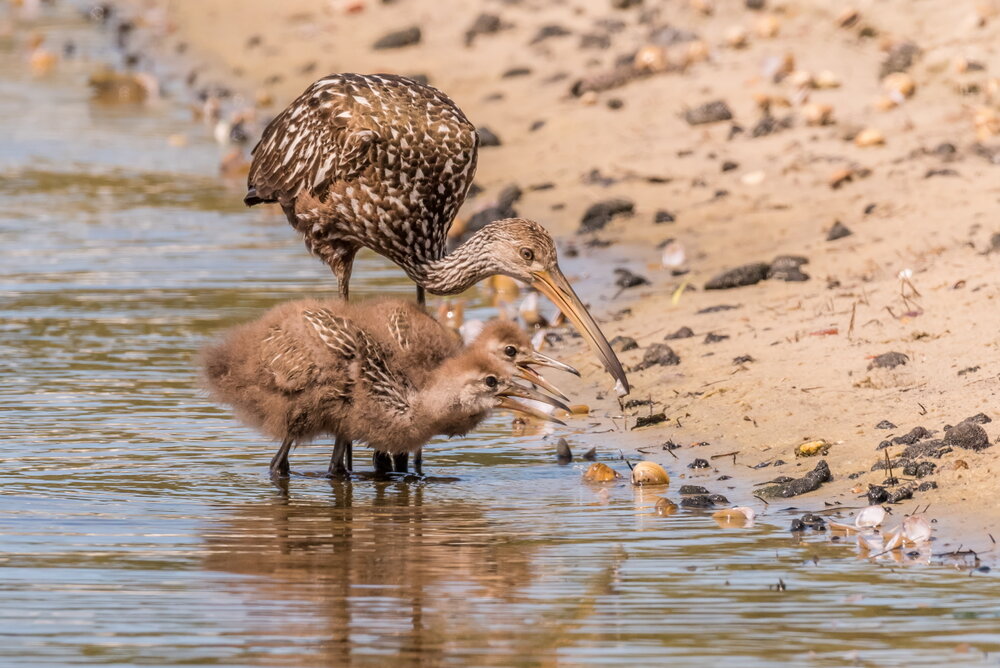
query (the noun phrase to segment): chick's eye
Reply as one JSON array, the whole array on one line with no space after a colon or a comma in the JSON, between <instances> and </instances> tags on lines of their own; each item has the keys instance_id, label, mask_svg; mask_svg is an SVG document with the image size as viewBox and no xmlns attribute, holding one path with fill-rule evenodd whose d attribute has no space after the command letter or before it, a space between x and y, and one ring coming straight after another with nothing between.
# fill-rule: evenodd
<instances>
[{"instance_id":1,"label":"chick's eye","mask_svg":"<svg viewBox=\"0 0 1000 668\"><path fill-rule=\"evenodd\" d=\"M517 351L516 347L512 345L509 345L504 348L504 354L508 357L512 358L516 356Z\"/></svg>"},{"instance_id":2,"label":"chick's eye","mask_svg":"<svg viewBox=\"0 0 1000 668\"><path fill-rule=\"evenodd\" d=\"M533 261L535 256L533 251L529 248L522 248L520 251L520 255L524 261L529 262Z\"/></svg>"},{"instance_id":3,"label":"chick's eye","mask_svg":"<svg viewBox=\"0 0 1000 668\"><path fill-rule=\"evenodd\" d=\"M496 388L498 384L498 380L495 376L487 376L484 380L485 384L490 388Z\"/></svg>"}]
</instances>

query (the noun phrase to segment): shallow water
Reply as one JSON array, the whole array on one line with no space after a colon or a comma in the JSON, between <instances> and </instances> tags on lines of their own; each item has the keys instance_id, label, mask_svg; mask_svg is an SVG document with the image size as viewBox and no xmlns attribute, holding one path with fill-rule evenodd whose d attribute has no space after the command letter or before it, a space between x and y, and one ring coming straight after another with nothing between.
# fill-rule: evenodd
<instances>
[{"instance_id":1,"label":"shallow water","mask_svg":"<svg viewBox=\"0 0 1000 668\"><path fill-rule=\"evenodd\" d=\"M472 437L437 443L428 452L426 472L458 481L332 483L321 477L330 444L293 452L293 476L284 490L271 484L265 470L274 447L205 402L195 383L192 356L211 335L284 299L332 292L329 271L309 258L280 217L241 207L239 189L222 185L214 174L220 151L180 104L165 102L144 108L110 108L90 103L83 81L95 58L112 57L104 36L59 6L37 22L55 46L72 38L82 55L41 81L30 78L17 39L0 43L0 171L2 262L0 269L0 537L0 662L10 665L106 664L381 665L387 662L430 665L725 664L902 665L995 664L1000 645L1000 584L992 574L949 568L923 554L905 564L858 559L856 549L813 534L799 541L786 530L792 515L773 509L751 528L721 531L705 513L686 511L664 518L651 513L655 495L620 485L603 488L581 484L582 465L556 466L550 444L535 436L512 436L508 417L498 416ZM412 290L398 271L370 255L359 262L352 285L357 295ZM170 148L167 137L188 134L188 147ZM726 482L693 480L727 494Z\"/></svg>"}]
</instances>

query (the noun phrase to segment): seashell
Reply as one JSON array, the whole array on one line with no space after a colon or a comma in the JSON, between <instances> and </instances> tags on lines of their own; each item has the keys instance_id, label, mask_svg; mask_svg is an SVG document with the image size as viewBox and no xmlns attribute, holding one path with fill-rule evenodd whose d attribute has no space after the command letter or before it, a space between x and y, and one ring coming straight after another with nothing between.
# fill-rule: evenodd
<instances>
[{"instance_id":1,"label":"seashell","mask_svg":"<svg viewBox=\"0 0 1000 668\"><path fill-rule=\"evenodd\" d=\"M903 546L904 541L902 531L898 529L896 531L884 534L884 538L883 551L889 551L899 549Z\"/></svg>"},{"instance_id":2,"label":"seashell","mask_svg":"<svg viewBox=\"0 0 1000 668\"><path fill-rule=\"evenodd\" d=\"M743 175L740 180L745 185L759 185L764 182L766 176L765 172L761 170L750 172Z\"/></svg>"},{"instance_id":3,"label":"seashell","mask_svg":"<svg viewBox=\"0 0 1000 668\"><path fill-rule=\"evenodd\" d=\"M705 15L711 15L714 11L714 0L689 0L689 6L695 11Z\"/></svg>"},{"instance_id":4,"label":"seashell","mask_svg":"<svg viewBox=\"0 0 1000 668\"><path fill-rule=\"evenodd\" d=\"M746 507L735 507L727 509L719 510L712 514L712 518L719 524L720 528L745 528L753 525L755 517L755 512L752 508Z\"/></svg>"},{"instance_id":5,"label":"seashell","mask_svg":"<svg viewBox=\"0 0 1000 668\"><path fill-rule=\"evenodd\" d=\"M661 497L655 502L655 512L661 516L668 516L673 514L677 511L678 507L675 503L668 499Z\"/></svg>"},{"instance_id":6,"label":"seashell","mask_svg":"<svg viewBox=\"0 0 1000 668\"><path fill-rule=\"evenodd\" d=\"M850 168L840 168L831 173L828 179L828 184L832 189L836 189L840 187L844 184L853 181L855 174L854 170Z\"/></svg>"},{"instance_id":7,"label":"seashell","mask_svg":"<svg viewBox=\"0 0 1000 668\"><path fill-rule=\"evenodd\" d=\"M814 86L819 89L828 89L839 88L841 84L840 78L830 70L823 70L816 75L814 79Z\"/></svg>"},{"instance_id":8,"label":"seashell","mask_svg":"<svg viewBox=\"0 0 1000 668\"><path fill-rule=\"evenodd\" d=\"M975 111L973 117L977 138L981 140L985 140L997 134L1000 134L1000 115L996 110L986 107L978 107Z\"/></svg>"},{"instance_id":9,"label":"seashell","mask_svg":"<svg viewBox=\"0 0 1000 668\"><path fill-rule=\"evenodd\" d=\"M882 81L882 87L893 100L900 103L914 94L915 90L915 82L911 76L904 72L897 72L887 75Z\"/></svg>"},{"instance_id":10,"label":"seashell","mask_svg":"<svg viewBox=\"0 0 1000 668\"><path fill-rule=\"evenodd\" d=\"M664 268L673 269L682 267L686 262L686 253L682 244L675 240L667 243L663 250L661 257L661 264Z\"/></svg>"},{"instance_id":11,"label":"seashell","mask_svg":"<svg viewBox=\"0 0 1000 668\"><path fill-rule=\"evenodd\" d=\"M866 147L882 145L886 142L882 132L874 128L866 128L860 132L855 136L854 143L860 147Z\"/></svg>"},{"instance_id":12,"label":"seashell","mask_svg":"<svg viewBox=\"0 0 1000 668\"><path fill-rule=\"evenodd\" d=\"M776 37L779 33L780 29L780 23L776 16L764 16L756 22L755 31L761 37L767 39Z\"/></svg>"},{"instance_id":13,"label":"seashell","mask_svg":"<svg viewBox=\"0 0 1000 668\"><path fill-rule=\"evenodd\" d=\"M886 516L886 511L880 506L876 505L872 505L859 512L855 520L855 525L859 528L873 528L879 526L884 520Z\"/></svg>"},{"instance_id":14,"label":"seashell","mask_svg":"<svg viewBox=\"0 0 1000 668\"><path fill-rule=\"evenodd\" d=\"M850 27L857 23L860 18L860 13L856 8L848 7L843 10L835 19L836 23L839 27L846 28Z\"/></svg>"},{"instance_id":15,"label":"seashell","mask_svg":"<svg viewBox=\"0 0 1000 668\"><path fill-rule=\"evenodd\" d=\"M815 87L814 77L811 73L805 70L795 70L788 75L788 80L790 84L796 88L811 88Z\"/></svg>"},{"instance_id":16,"label":"seashell","mask_svg":"<svg viewBox=\"0 0 1000 668\"><path fill-rule=\"evenodd\" d=\"M795 448L794 453L796 457L809 457L819 455L825 455L830 451L831 444L822 439L804 442Z\"/></svg>"},{"instance_id":17,"label":"seashell","mask_svg":"<svg viewBox=\"0 0 1000 668\"><path fill-rule=\"evenodd\" d=\"M597 93L591 90L583 93L579 98L581 103L586 106L591 106L596 105L599 99Z\"/></svg>"},{"instance_id":18,"label":"seashell","mask_svg":"<svg viewBox=\"0 0 1000 668\"><path fill-rule=\"evenodd\" d=\"M828 104L810 103L802 106L802 114L805 120L808 125L817 126L827 125L832 123L833 106Z\"/></svg>"},{"instance_id":19,"label":"seashell","mask_svg":"<svg viewBox=\"0 0 1000 668\"><path fill-rule=\"evenodd\" d=\"M575 415L584 415L589 414L590 410L589 406L585 404L574 404L569 406L570 410L570 414Z\"/></svg>"},{"instance_id":20,"label":"seashell","mask_svg":"<svg viewBox=\"0 0 1000 668\"><path fill-rule=\"evenodd\" d=\"M857 534L860 530L855 526L854 526L833 521L828 521L827 524L832 534L837 534L848 535Z\"/></svg>"},{"instance_id":21,"label":"seashell","mask_svg":"<svg viewBox=\"0 0 1000 668\"><path fill-rule=\"evenodd\" d=\"M621 476L619 473L606 464L599 462L594 462L583 475L584 480L591 482L608 482L618 480Z\"/></svg>"},{"instance_id":22,"label":"seashell","mask_svg":"<svg viewBox=\"0 0 1000 668\"><path fill-rule=\"evenodd\" d=\"M633 467L631 476L633 485L643 486L644 485L668 485L670 480L668 474L659 464L649 461L641 461Z\"/></svg>"},{"instance_id":23,"label":"seashell","mask_svg":"<svg viewBox=\"0 0 1000 668\"><path fill-rule=\"evenodd\" d=\"M653 45L648 45L639 49L634 58L633 63L634 69L644 72L662 72L668 69L669 62L666 50L661 47Z\"/></svg>"},{"instance_id":24,"label":"seashell","mask_svg":"<svg viewBox=\"0 0 1000 668\"><path fill-rule=\"evenodd\" d=\"M905 518L903 522L901 532L904 539L911 545L920 545L930 540L931 536L931 525L924 515L912 515Z\"/></svg>"},{"instance_id":25,"label":"seashell","mask_svg":"<svg viewBox=\"0 0 1000 668\"><path fill-rule=\"evenodd\" d=\"M726 44L731 48L739 49L747 46L749 36L747 30L742 26L732 26L726 30L724 37Z\"/></svg>"},{"instance_id":26,"label":"seashell","mask_svg":"<svg viewBox=\"0 0 1000 668\"><path fill-rule=\"evenodd\" d=\"M877 99L873 105L876 110L881 112L888 111L898 106L898 103L889 96L882 96Z\"/></svg>"},{"instance_id":27,"label":"seashell","mask_svg":"<svg viewBox=\"0 0 1000 668\"><path fill-rule=\"evenodd\" d=\"M683 55L683 63L685 66L705 61L709 59L709 50L707 44L700 40L696 40L689 43Z\"/></svg>"}]
</instances>

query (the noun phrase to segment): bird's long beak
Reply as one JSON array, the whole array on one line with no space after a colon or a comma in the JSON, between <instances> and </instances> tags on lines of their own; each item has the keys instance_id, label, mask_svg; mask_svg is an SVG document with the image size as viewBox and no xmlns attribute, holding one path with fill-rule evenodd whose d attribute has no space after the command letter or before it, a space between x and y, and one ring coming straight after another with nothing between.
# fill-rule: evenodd
<instances>
[{"instance_id":1,"label":"bird's long beak","mask_svg":"<svg viewBox=\"0 0 1000 668\"><path fill-rule=\"evenodd\" d=\"M538 419L551 422L565 426L564 422L550 414L522 403L512 398L504 396L498 396L498 407L520 413L525 414Z\"/></svg>"},{"instance_id":2,"label":"bird's long beak","mask_svg":"<svg viewBox=\"0 0 1000 668\"><path fill-rule=\"evenodd\" d=\"M546 366L564 371L570 373L579 377L581 375L579 371L573 367L536 351L532 351L524 362L524 364Z\"/></svg>"},{"instance_id":3,"label":"bird's long beak","mask_svg":"<svg viewBox=\"0 0 1000 668\"><path fill-rule=\"evenodd\" d=\"M509 383L503 390L497 393L499 397L516 397L528 399L570 412L569 407L561 401L536 390L531 388L525 387L515 383Z\"/></svg>"},{"instance_id":4,"label":"bird's long beak","mask_svg":"<svg viewBox=\"0 0 1000 668\"><path fill-rule=\"evenodd\" d=\"M527 366L516 366L514 375L535 385L555 395L565 401L570 400L568 396L553 385L533 369Z\"/></svg>"},{"instance_id":5,"label":"bird's long beak","mask_svg":"<svg viewBox=\"0 0 1000 668\"><path fill-rule=\"evenodd\" d=\"M532 286L551 300L575 325L601 359L604 367L617 382L616 389L621 397L630 392L629 382L622 366L599 327L580 300L567 280L557 266L553 266L548 270L533 272Z\"/></svg>"}]
</instances>

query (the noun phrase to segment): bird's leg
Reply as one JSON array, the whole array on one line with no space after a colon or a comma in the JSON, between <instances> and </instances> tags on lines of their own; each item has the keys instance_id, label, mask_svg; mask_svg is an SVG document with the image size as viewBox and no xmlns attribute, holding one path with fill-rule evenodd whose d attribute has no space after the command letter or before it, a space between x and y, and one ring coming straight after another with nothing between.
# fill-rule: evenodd
<instances>
[{"instance_id":1,"label":"bird's leg","mask_svg":"<svg viewBox=\"0 0 1000 668\"><path fill-rule=\"evenodd\" d=\"M418 475L422 475L422 448L415 453L414 458L414 472L418 474Z\"/></svg>"},{"instance_id":2,"label":"bird's leg","mask_svg":"<svg viewBox=\"0 0 1000 668\"><path fill-rule=\"evenodd\" d=\"M290 436L286 436L283 441L277 452L272 459L270 465L270 471L272 476L287 477L290 469L288 459L290 450L295 440Z\"/></svg>"},{"instance_id":3,"label":"bird's leg","mask_svg":"<svg viewBox=\"0 0 1000 668\"><path fill-rule=\"evenodd\" d=\"M373 455L373 463L376 474L386 474L393 471L393 458L389 453L376 451Z\"/></svg>"},{"instance_id":4,"label":"bird's leg","mask_svg":"<svg viewBox=\"0 0 1000 668\"><path fill-rule=\"evenodd\" d=\"M408 461L409 457L407 452L397 454L392 457L394 471L398 473L407 473L408 469Z\"/></svg>"},{"instance_id":5,"label":"bird's leg","mask_svg":"<svg viewBox=\"0 0 1000 668\"><path fill-rule=\"evenodd\" d=\"M425 290L422 286L418 285L416 287L417 303L422 307L426 306L426 301Z\"/></svg>"},{"instance_id":6,"label":"bird's leg","mask_svg":"<svg viewBox=\"0 0 1000 668\"><path fill-rule=\"evenodd\" d=\"M329 477L342 477L348 475L350 471L345 464L345 456L348 449L352 447L352 441L337 436L328 471Z\"/></svg>"},{"instance_id":7,"label":"bird's leg","mask_svg":"<svg viewBox=\"0 0 1000 668\"><path fill-rule=\"evenodd\" d=\"M349 284L352 272L353 262L357 249L352 247L345 247L341 246L336 248L336 252L330 257L324 258L330 266L338 280L338 290L340 298L345 302L349 300Z\"/></svg>"}]
</instances>

